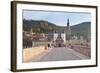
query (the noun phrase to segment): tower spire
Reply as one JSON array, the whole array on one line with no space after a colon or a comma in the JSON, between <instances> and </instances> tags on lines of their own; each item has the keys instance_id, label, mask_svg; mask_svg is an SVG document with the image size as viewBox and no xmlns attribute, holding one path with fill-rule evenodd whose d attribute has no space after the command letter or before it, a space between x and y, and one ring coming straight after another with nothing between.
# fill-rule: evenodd
<instances>
[{"instance_id":1,"label":"tower spire","mask_svg":"<svg viewBox=\"0 0 100 73\"><path fill-rule=\"evenodd\" d=\"M67 25L69 28L69 17L67 20Z\"/></svg>"},{"instance_id":2,"label":"tower spire","mask_svg":"<svg viewBox=\"0 0 100 73\"><path fill-rule=\"evenodd\" d=\"M70 30L69 19L68 17L67 22L67 30Z\"/></svg>"},{"instance_id":3,"label":"tower spire","mask_svg":"<svg viewBox=\"0 0 100 73\"><path fill-rule=\"evenodd\" d=\"M67 20L67 26L66 35L66 39L69 40L70 40L71 32L70 28L69 17Z\"/></svg>"}]
</instances>

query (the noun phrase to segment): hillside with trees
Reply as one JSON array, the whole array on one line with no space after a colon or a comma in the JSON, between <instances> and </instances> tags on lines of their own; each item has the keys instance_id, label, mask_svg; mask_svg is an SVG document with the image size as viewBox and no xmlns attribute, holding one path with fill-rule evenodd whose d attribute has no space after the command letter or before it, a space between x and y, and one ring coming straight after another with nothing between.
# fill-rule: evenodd
<instances>
[{"instance_id":1,"label":"hillside with trees","mask_svg":"<svg viewBox=\"0 0 100 73\"><path fill-rule=\"evenodd\" d=\"M44 21L44 20L25 20L25 19L23 20L23 29L24 31L30 31L31 28L33 32L35 32L35 33L48 33L48 32L53 32L54 30L56 30L56 29L63 29L66 30L66 26L58 26L55 24L47 21ZM73 37L73 35L76 35L76 36L83 36L87 38L88 35L90 36L90 31L91 29L90 28L91 28L91 22L83 22L72 26L70 26L71 29L71 33ZM67 24L66 24L67 25ZM88 34L88 35L87 34Z\"/></svg>"}]
</instances>

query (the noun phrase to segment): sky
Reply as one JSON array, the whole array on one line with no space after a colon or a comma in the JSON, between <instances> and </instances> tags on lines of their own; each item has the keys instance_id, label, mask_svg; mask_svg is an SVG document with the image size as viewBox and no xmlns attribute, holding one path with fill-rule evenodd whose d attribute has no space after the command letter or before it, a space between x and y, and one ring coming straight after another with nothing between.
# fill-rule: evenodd
<instances>
[{"instance_id":1,"label":"sky","mask_svg":"<svg viewBox=\"0 0 100 73\"><path fill-rule=\"evenodd\" d=\"M77 12L65 12L55 11L57 12L53 11L42 11L28 10L23 10L23 19L32 20L45 20L49 22L53 23L59 26L67 26L67 19L69 19L70 25L70 26L78 24L84 22L91 21L91 14L90 13L86 13L80 12L81 13Z\"/></svg>"}]
</instances>

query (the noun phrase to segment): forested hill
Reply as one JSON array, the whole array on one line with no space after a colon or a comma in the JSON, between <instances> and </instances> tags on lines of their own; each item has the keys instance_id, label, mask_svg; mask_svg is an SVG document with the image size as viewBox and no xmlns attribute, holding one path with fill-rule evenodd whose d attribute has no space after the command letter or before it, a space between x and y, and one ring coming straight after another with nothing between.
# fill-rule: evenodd
<instances>
[{"instance_id":1,"label":"forested hill","mask_svg":"<svg viewBox=\"0 0 100 73\"><path fill-rule=\"evenodd\" d=\"M56 25L56 24L51 23L47 21L39 20L41 21L31 20L23 20L23 30L26 31L30 31L31 27L33 30L33 32L40 32L38 33L45 32L43 33L48 32L50 32L54 30L55 29L59 29L61 27Z\"/></svg>"},{"instance_id":2,"label":"forested hill","mask_svg":"<svg viewBox=\"0 0 100 73\"><path fill-rule=\"evenodd\" d=\"M71 29L72 35L82 36L81 35L86 37L89 36L90 36L91 30L91 22L84 22L73 26L71 26Z\"/></svg>"},{"instance_id":3,"label":"forested hill","mask_svg":"<svg viewBox=\"0 0 100 73\"><path fill-rule=\"evenodd\" d=\"M33 30L33 32L38 33L43 33L41 32L45 33L52 32L56 29L66 29L66 27L62 26L58 26L55 24L47 21L39 20L25 20L24 18L23 23L23 30L26 31L30 31L31 27ZM86 35L91 33L90 32L91 22L82 22L82 23L74 25L70 27L71 29L71 30L72 35L82 36L80 35L84 36L88 36ZM66 23L66 25L67 25L67 24Z\"/></svg>"}]
</instances>

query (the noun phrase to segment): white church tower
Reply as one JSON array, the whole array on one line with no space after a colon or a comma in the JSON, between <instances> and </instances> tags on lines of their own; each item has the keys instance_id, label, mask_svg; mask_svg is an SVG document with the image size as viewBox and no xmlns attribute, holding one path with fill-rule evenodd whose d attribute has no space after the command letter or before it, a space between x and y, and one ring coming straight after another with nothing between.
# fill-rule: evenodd
<instances>
[{"instance_id":1,"label":"white church tower","mask_svg":"<svg viewBox=\"0 0 100 73\"><path fill-rule=\"evenodd\" d=\"M65 45L66 43L66 33L65 32L61 34L61 36L64 42Z\"/></svg>"},{"instance_id":2,"label":"white church tower","mask_svg":"<svg viewBox=\"0 0 100 73\"><path fill-rule=\"evenodd\" d=\"M53 40L55 41L57 39L58 35L58 33L54 32Z\"/></svg>"}]
</instances>

